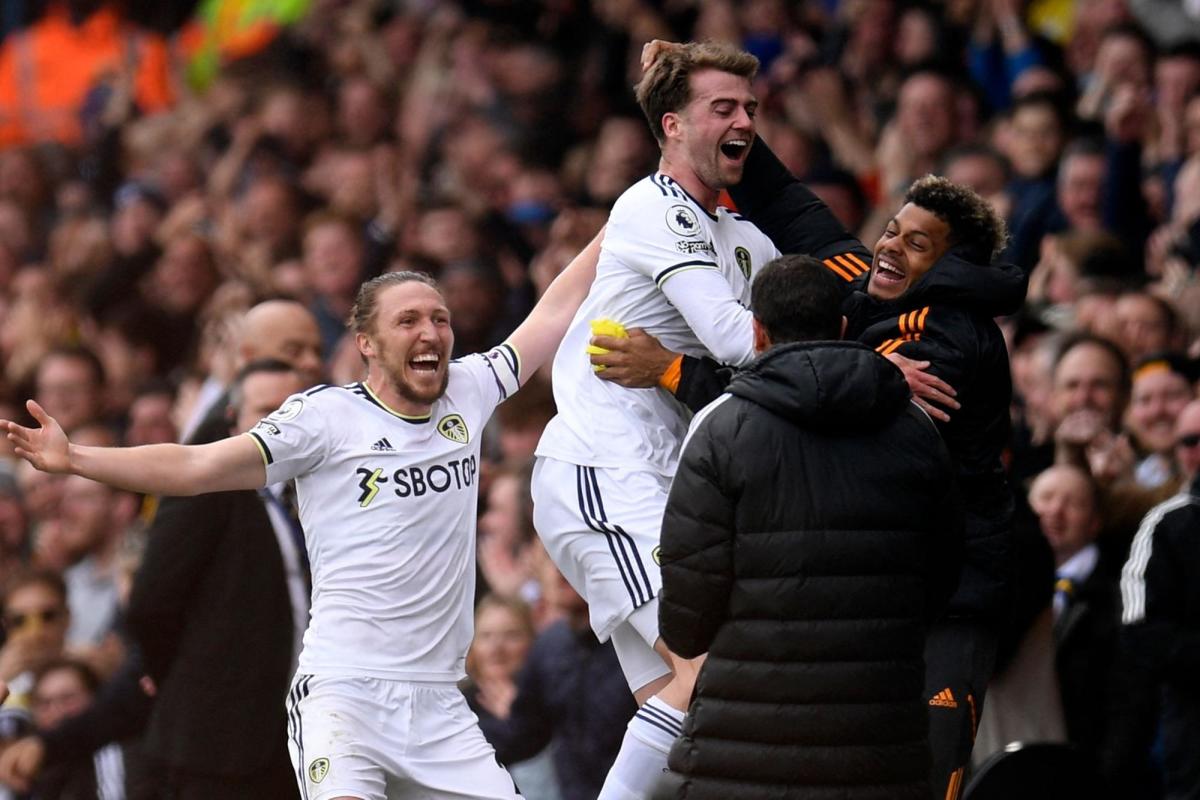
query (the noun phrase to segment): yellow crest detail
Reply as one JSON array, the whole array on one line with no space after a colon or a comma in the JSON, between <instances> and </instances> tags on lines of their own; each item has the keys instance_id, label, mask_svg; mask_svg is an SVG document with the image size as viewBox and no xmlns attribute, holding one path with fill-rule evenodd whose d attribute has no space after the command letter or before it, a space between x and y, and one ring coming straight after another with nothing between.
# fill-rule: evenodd
<instances>
[{"instance_id":1,"label":"yellow crest detail","mask_svg":"<svg viewBox=\"0 0 1200 800\"><path fill-rule=\"evenodd\" d=\"M441 435L450 440L460 444L466 444L469 440L469 433L465 422L459 414L449 414L438 421L437 426L437 430Z\"/></svg>"}]
</instances>

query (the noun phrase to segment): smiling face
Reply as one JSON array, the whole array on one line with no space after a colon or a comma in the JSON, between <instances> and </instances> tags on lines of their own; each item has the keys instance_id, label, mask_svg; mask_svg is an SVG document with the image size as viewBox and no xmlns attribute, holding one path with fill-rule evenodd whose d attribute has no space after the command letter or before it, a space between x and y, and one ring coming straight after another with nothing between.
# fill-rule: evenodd
<instances>
[{"instance_id":1,"label":"smiling face","mask_svg":"<svg viewBox=\"0 0 1200 800\"><path fill-rule=\"evenodd\" d=\"M359 350L367 358L369 377L380 379L398 395L400 403L399 412L419 416L428 414L431 406L445 391L448 380L448 368L454 339L450 324L450 313L441 294L433 287L417 281L407 281L382 288L378 293L375 311L368 330L356 335Z\"/></svg>"},{"instance_id":2,"label":"smiling face","mask_svg":"<svg viewBox=\"0 0 1200 800\"><path fill-rule=\"evenodd\" d=\"M477 614L474 639L471 646L471 661L477 678L486 678L511 680L523 664L533 639L526 624L513 610L502 605L481 606Z\"/></svg>"},{"instance_id":3,"label":"smiling face","mask_svg":"<svg viewBox=\"0 0 1200 800\"><path fill-rule=\"evenodd\" d=\"M1054 554L1056 565L1060 565L1095 539L1100 529L1100 519L1096 511L1096 499L1092 488L1083 472L1073 466L1055 466L1036 477L1029 493L1029 503L1038 518L1041 529Z\"/></svg>"},{"instance_id":4,"label":"smiling face","mask_svg":"<svg viewBox=\"0 0 1200 800\"><path fill-rule=\"evenodd\" d=\"M868 294L875 299L890 300L898 298L916 283L950 248L950 226L931 211L909 202L901 208L889 223L874 249L873 264L867 288Z\"/></svg>"},{"instance_id":5,"label":"smiling face","mask_svg":"<svg viewBox=\"0 0 1200 800\"><path fill-rule=\"evenodd\" d=\"M1189 383L1183 376L1163 366L1156 368L1152 367L1140 369L1133 381L1130 397L1130 402L1125 414L1125 424L1143 450L1169 455L1175 443L1175 425L1181 411L1194 397Z\"/></svg>"},{"instance_id":6,"label":"smiling face","mask_svg":"<svg viewBox=\"0 0 1200 800\"><path fill-rule=\"evenodd\" d=\"M754 117L757 107L749 79L715 69L702 69L689 76L691 99L681 112L664 114L663 128L666 139L663 159L677 168L686 169L706 187L714 193L738 183L741 179L746 157L755 136Z\"/></svg>"}]
</instances>

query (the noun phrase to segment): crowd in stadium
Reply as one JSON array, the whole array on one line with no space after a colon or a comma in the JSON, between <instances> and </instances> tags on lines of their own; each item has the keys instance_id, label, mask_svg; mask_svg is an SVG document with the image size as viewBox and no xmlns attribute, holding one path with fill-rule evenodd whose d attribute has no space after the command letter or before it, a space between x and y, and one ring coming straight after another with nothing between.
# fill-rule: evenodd
<instances>
[{"instance_id":1,"label":"crowd in stadium","mask_svg":"<svg viewBox=\"0 0 1200 800\"><path fill-rule=\"evenodd\" d=\"M1162 521L1200 469L1200 14L1174 0L808 0L460 0L313 0L295 18L222 52L195 49L206 30L162 30L108 0L54 0L6 17L0 59L0 417L32 424L23 400L33 397L79 444L136 445L228 436L250 391L229 391L246 364L272 358L294 365L310 385L360 382L364 364L346 323L362 281L397 269L429 272L445 293L458 357L500 344L603 225L614 200L657 165L658 147L633 97L643 45L654 39L727 41L758 56L756 135L870 248L915 180L931 172L973 189L1008 223L1009 241L999 258L1029 275L1024 307L1000 320L1012 363L1012 435L1004 459L1015 500L1013 597L972 759L978 766L1013 742L1071 742L1124 798L1197 797L1200 785L1200 549ZM165 784L192 787L176 797L235 797L221 786L254 784L249 797L298 797L285 749L285 704L304 603L293 595L270 615L238 615L256 577L217 585L209 561L251 559L216 541L205 553L155 552L151 538L206 521L158 511L161 500L33 469L0 440L0 676L13 692L0 711L0 798L157 797ZM477 625L462 689L499 757L529 800L595 798L636 707L609 643L595 641L585 604L551 562L534 531L529 483L534 449L556 406L545 373L499 408L485 435L479 478ZM281 544L269 578L284 599L305 579L303 548ZM199 634L185 623L199 601L239 624Z\"/></svg>"}]
</instances>

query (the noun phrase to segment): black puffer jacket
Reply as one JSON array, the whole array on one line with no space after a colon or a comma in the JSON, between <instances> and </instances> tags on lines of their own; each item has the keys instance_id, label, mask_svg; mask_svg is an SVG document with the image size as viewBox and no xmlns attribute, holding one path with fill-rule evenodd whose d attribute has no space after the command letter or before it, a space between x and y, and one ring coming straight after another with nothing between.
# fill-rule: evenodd
<instances>
[{"instance_id":1,"label":"black puffer jacket","mask_svg":"<svg viewBox=\"0 0 1200 800\"><path fill-rule=\"evenodd\" d=\"M727 396L704 412L686 445L670 495L662 529L660 632L672 651L689 658L708 651L688 719L669 759L673 771L661 796L697 798L838 798L842 800L928 798L929 757L922 657L926 622L939 614L957 579L963 522L951 462L934 426L913 403L900 371L869 348L849 341L784 345L773 349L735 376Z\"/></svg>"}]
</instances>

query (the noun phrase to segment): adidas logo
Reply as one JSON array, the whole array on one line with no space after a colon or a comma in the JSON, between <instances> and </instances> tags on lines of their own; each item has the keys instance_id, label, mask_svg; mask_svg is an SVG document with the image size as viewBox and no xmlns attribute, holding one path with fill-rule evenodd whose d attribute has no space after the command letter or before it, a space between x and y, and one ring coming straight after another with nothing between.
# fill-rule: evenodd
<instances>
[{"instance_id":1,"label":"adidas logo","mask_svg":"<svg viewBox=\"0 0 1200 800\"><path fill-rule=\"evenodd\" d=\"M946 688L941 691L929 701L929 705L950 708L957 708L958 704L949 688Z\"/></svg>"},{"instance_id":2,"label":"adidas logo","mask_svg":"<svg viewBox=\"0 0 1200 800\"><path fill-rule=\"evenodd\" d=\"M395 448L391 444L385 436L370 446L371 451L388 452L395 452Z\"/></svg>"}]
</instances>

